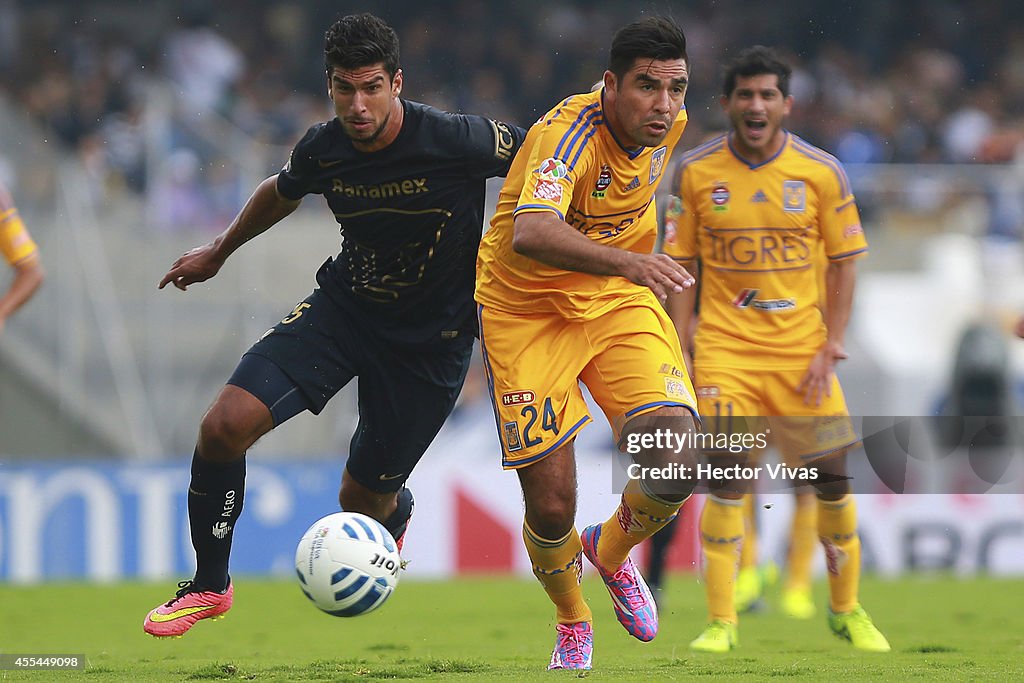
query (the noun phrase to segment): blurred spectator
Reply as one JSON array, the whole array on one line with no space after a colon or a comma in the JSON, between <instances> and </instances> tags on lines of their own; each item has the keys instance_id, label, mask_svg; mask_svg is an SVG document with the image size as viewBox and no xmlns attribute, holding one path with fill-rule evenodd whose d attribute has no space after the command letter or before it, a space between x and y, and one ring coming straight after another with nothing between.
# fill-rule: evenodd
<instances>
[{"instance_id":1,"label":"blurred spectator","mask_svg":"<svg viewBox=\"0 0 1024 683\"><path fill-rule=\"evenodd\" d=\"M982 145L994 132L998 123L1000 101L999 96L992 85L984 84L969 94L963 106L956 109L946 120L942 130L944 146L951 161L956 162L971 162L978 161Z\"/></svg>"},{"instance_id":2,"label":"blurred spectator","mask_svg":"<svg viewBox=\"0 0 1024 683\"><path fill-rule=\"evenodd\" d=\"M158 182L154 183L154 189L150 194L151 214L155 227L168 231L179 229L193 229L212 225L204 190L200 175L200 162L195 153L190 150L182 148L175 151L161 165Z\"/></svg>"},{"instance_id":3,"label":"blurred spectator","mask_svg":"<svg viewBox=\"0 0 1024 683\"><path fill-rule=\"evenodd\" d=\"M325 79L316 77L322 36L311 28L331 21L344 10L311 3L250 0L241 14L238 4L158 0L114 14L65 0L29 4L0 0L0 96L8 90L55 138L83 156L100 189L146 189L147 158L167 159L176 148L191 150L202 178L214 171L222 188L240 182L239 171L220 165L225 129L220 117L261 144L291 146L325 110ZM783 11L767 2L756 6L736 0L699 0L673 11L687 33L692 63L687 106L691 123L681 148L725 124L718 103L719 66L736 46L759 42L785 49L796 67L791 85L798 106L789 126L803 138L832 150L847 163L1008 163L1018 157L1024 130L1024 3L1008 0L972 4L947 0L909 0L896 6L883 0L855 0L837 7L808 0L790 0ZM611 27L642 12L635 5L607 0L524 0L491 12L491 5L464 0L438 0L430 4L406 0L390 3L384 15L403 36L404 69L415 76L406 95L444 108L489 111L525 126L533 122L545 105L565 92L584 92L606 67L605 44ZM144 137L141 120L160 108L180 111L159 136ZM249 173L272 173L272 168L249 168Z\"/></svg>"},{"instance_id":4,"label":"blurred spectator","mask_svg":"<svg viewBox=\"0 0 1024 683\"><path fill-rule=\"evenodd\" d=\"M182 13L181 26L169 35L166 45L166 60L167 76L180 87L178 93L187 112L201 114L214 111L222 113L230 113L232 89L242 76L246 68L246 59L236 45L212 28L212 10L194 4Z\"/></svg>"}]
</instances>

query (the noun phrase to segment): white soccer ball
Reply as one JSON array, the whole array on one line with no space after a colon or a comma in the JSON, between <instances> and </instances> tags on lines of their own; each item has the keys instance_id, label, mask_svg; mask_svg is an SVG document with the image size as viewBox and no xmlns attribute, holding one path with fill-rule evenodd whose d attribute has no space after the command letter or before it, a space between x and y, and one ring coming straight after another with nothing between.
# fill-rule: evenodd
<instances>
[{"instance_id":1,"label":"white soccer ball","mask_svg":"<svg viewBox=\"0 0 1024 683\"><path fill-rule=\"evenodd\" d=\"M339 512L324 517L310 526L299 542L295 558L296 570L302 591L313 604L323 611L334 616L353 617L373 611L387 601L397 585L402 564L395 541L389 532L377 521L363 514L351 512Z\"/></svg>"}]
</instances>

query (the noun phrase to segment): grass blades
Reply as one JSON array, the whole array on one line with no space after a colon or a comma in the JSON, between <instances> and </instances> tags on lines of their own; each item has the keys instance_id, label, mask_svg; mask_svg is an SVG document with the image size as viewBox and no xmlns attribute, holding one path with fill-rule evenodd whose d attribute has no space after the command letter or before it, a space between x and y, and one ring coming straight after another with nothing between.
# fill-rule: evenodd
<instances>
[{"instance_id":1,"label":"grass blades","mask_svg":"<svg viewBox=\"0 0 1024 683\"><path fill-rule=\"evenodd\" d=\"M307 602L294 582L237 577L235 606L222 621L199 623L182 639L160 640L145 635L140 625L148 610L174 593L174 583L52 584L25 587L0 585L0 652L11 654L84 654L89 664L83 672L0 671L0 680L177 681L548 681L584 677L598 681L760 680L781 677L791 680L1003 680L1024 678L1024 581L983 578L918 577L891 581L865 579L861 592L863 604L893 645L892 654L863 654L831 635L824 620L825 585L815 586L820 616L808 621L792 621L771 610L774 596L769 595L767 611L741 617L739 650L722 656L693 654L686 645L705 625L703 590L693 575L672 575L662 611L661 634L647 645L630 638L614 619L606 591L596 578L587 578L584 588L595 614L594 671L584 674L545 671L554 641L553 610L537 583L520 579L479 578L440 582L403 582L387 605L364 617L345 619L324 615Z\"/></svg>"}]
</instances>

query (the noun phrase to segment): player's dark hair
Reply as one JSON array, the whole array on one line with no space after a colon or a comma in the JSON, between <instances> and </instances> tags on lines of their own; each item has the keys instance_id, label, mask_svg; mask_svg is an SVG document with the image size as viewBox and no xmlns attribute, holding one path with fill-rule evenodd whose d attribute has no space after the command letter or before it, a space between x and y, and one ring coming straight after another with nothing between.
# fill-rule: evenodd
<instances>
[{"instance_id":1,"label":"player's dark hair","mask_svg":"<svg viewBox=\"0 0 1024 683\"><path fill-rule=\"evenodd\" d=\"M770 74L776 75L778 88L785 98L789 93L789 81L792 71L791 67L783 61L773 49L759 44L741 51L726 67L723 86L723 93L726 97L730 97L735 88L737 77L749 77Z\"/></svg>"},{"instance_id":2,"label":"player's dark hair","mask_svg":"<svg viewBox=\"0 0 1024 683\"><path fill-rule=\"evenodd\" d=\"M384 68L392 79L398 71L400 54L398 35L384 20L368 13L343 16L327 30L325 36L324 57L326 70L329 76L334 66L349 70L383 63Z\"/></svg>"},{"instance_id":3,"label":"player's dark hair","mask_svg":"<svg viewBox=\"0 0 1024 683\"><path fill-rule=\"evenodd\" d=\"M613 37L610 53L608 69L621 80L638 59L667 60L683 59L688 65L688 57L686 51L686 38L681 28L672 20L663 16L648 16L633 22L619 29Z\"/></svg>"}]
</instances>

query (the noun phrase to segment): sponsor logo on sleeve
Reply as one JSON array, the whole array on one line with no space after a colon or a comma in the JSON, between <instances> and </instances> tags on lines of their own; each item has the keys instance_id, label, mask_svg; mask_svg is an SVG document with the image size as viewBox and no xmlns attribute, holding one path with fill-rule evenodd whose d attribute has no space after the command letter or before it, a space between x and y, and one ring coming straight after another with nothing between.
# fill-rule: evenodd
<instances>
[{"instance_id":1,"label":"sponsor logo on sleeve","mask_svg":"<svg viewBox=\"0 0 1024 683\"><path fill-rule=\"evenodd\" d=\"M542 161L537 171L541 178L551 180L557 180L567 176L567 168L562 160L555 158L549 158Z\"/></svg>"},{"instance_id":2,"label":"sponsor logo on sleeve","mask_svg":"<svg viewBox=\"0 0 1024 683\"><path fill-rule=\"evenodd\" d=\"M490 120L495 136L495 144L494 157L501 161L506 161L511 158L514 147L514 137L510 128L505 122Z\"/></svg>"},{"instance_id":3,"label":"sponsor logo on sleeve","mask_svg":"<svg viewBox=\"0 0 1024 683\"><path fill-rule=\"evenodd\" d=\"M534 192L534 198L551 202L560 203L563 197L563 188L559 183L548 180L539 180L536 185Z\"/></svg>"}]
</instances>

